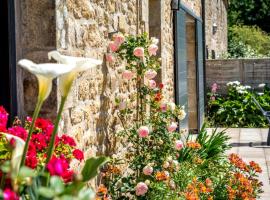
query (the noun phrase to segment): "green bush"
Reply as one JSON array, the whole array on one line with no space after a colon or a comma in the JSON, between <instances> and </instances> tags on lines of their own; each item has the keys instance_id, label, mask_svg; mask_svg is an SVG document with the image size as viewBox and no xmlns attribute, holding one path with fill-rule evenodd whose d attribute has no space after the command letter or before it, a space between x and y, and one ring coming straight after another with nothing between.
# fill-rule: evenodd
<instances>
[{"instance_id":1,"label":"green bush","mask_svg":"<svg viewBox=\"0 0 270 200\"><path fill-rule=\"evenodd\" d=\"M227 95L220 95L216 92L212 92L208 93L209 100L207 110L207 117L208 125L214 127L269 127L266 119L261 112L252 99L252 96L254 96L265 110L270 110L270 95L269 88L265 86L263 90L263 94L259 95L255 92L248 86L244 86L240 85L238 81L228 83L228 90Z\"/></svg>"},{"instance_id":2,"label":"green bush","mask_svg":"<svg viewBox=\"0 0 270 200\"><path fill-rule=\"evenodd\" d=\"M235 25L231 27L229 27L228 38L228 49L229 57L232 58L244 58L265 57L269 57L270 55L270 36L266 33L262 31L259 27L253 26L239 26Z\"/></svg>"}]
</instances>

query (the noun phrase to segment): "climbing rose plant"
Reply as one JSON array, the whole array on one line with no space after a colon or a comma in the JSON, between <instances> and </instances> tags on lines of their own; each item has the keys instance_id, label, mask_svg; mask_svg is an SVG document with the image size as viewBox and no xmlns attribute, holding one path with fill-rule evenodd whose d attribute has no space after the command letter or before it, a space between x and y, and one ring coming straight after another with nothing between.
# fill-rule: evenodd
<instances>
[{"instance_id":1,"label":"climbing rose plant","mask_svg":"<svg viewBox=\"0 0 270 200\"><path fill-rule=\"evenodd\" d=\"M121 60L125 63L125 67L122 71L122 77L128 86L136 85L136 91L128 95L123 95L116 99L116 107L118 110L118 116L121 127L116 136L124 143L123 152L118 155L113 154L111 160L102 170L102 179L103 183L99 185L96 197L97 200L113 199L166 199L211 200L221 192L225 195L224 199L238 199L241 185L237 188L233 187L238 193L231 194L230 182L234 180L236 172L255 181L259 184L250 184L252 191L248 190L247 196L255 198L259 192L260 186L255 174L260 172L258 164L252 164L258 168L249 175L245 174L233 166L223 153L228 149L227 142L229 138L225 136L224 132L218 133L213 133L212 137L208 137L206 131L202 130L203 138L198 137L195 141L189 138L184 140L186 134L182 134L186 131L180 129L181 122L186 115L184 106L179 106L168 100L164 94L163 90L166 85L162 83L157 83L157 76L160 69L160 60L156 57L158 49L158 40L155 38L148 39L147 34L136 36L124 36L118 33L109 44L108 48L110 52L106 55L107 62L112 64L117 61ZM226 179L221 179L218 177L224 177L227 173Z\"/></svg>"}]
</instances>

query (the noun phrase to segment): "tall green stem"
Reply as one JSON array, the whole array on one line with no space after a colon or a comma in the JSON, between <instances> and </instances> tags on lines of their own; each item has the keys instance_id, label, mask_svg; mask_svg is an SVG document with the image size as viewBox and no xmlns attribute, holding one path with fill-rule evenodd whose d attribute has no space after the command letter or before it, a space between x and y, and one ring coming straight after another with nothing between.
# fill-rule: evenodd
<instances>
[{"instance_id":1,"label":"tall green stem","mask_svg":"<svg viewBox=\"0 0 270 200\"><path fill-rule=\"evenodd\" d=\"M65 102L67 98L66 96L65 96L61 98L60 108L59 109L56 120L54 125L54 129L50 140L49 147L47 153L46 163L47 165L50 160L53 154L54 150L54 145L56 137L58 130L59 123L60 121L64 106Z\"/></svg>"},{"instance_id":2,"label":"tall green stem","mask_svg":"<svg viewBox=\"0 0 270 200\"><path fill-rule=\"evenodd\" d=\"M28 152L29 145L32 135L35 124L35 122L37 118L40 111L42 105L44 101L43 99L39 98L36 106L35 109L30 127L27 138L23 152L22 160L21 161L20 165L23 166L25 162L26 158L27 150Z\"/></svg>"}]
</instances>

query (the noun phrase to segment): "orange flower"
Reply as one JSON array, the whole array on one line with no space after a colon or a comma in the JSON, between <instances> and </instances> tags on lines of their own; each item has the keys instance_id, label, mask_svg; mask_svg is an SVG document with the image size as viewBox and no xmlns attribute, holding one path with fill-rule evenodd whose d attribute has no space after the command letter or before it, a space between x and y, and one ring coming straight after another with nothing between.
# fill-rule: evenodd
<instances>
[{"instance_id":1,"label":"orange flower","mask_svg":"<svg viewBox=\"0 0 270 200\"><path fill-rule=\"evenodd\" d=\"M201 145L199 143L191 141L189 141L188 143L187 141L187 145L186 143L187 147L194 149L200 149L201 147Z\"/></svg>"},{"instance_id":2,"label":"orange flower","mask_svg":"<svg viewBox=\"0 0 270 200\"><path fill-rule=\"evenodd\" d=\"M97 193L99 194L103 194L103 195L107 194L108 191L106 187L102 184L98 187Z\"/></svg>"},{"instance_id":3,"label":"orange flower","mask_svg":"<svg viewBox=\"0 0 270 200\"><path fill-rule=\"evenodd\" d=\"M258 165L260 164L258 164L253 161L252 160L249 164L251 169L258 173L262 173L262 170L260 166Z\"/></svg>"},{"instance_id":4,"label":"orange flower","mask_svg":"<svg viewBox=\"0 0 270 200\"><path fill-rule=\"evenodd\" d=\"M231 154L229 157L230 162L236 167L247 172L249 172L249 170L245 162L236 154Z\"/></svg>"},{"instance_id":5,"label":"orange flower","mask_svg":"<svg viewBox=\"0 0 270 200\"><path fill-rule=\"evenodd\" d=\"M212 186L212 182L210 178L207 178L205 181L207 187L208 187Z\"/></svg>"},{"instance_id":6,"label":"orange flower","mask_svg":"<svg viewBox=\"0 0 270 200\"><path fill-rule=\"evenodd\" d=\"M156 180L160 181L167 180L169 179L169 175L168 172L162 171L160 172L159 170L156 174Z\"/></svg>"}]
</instances>

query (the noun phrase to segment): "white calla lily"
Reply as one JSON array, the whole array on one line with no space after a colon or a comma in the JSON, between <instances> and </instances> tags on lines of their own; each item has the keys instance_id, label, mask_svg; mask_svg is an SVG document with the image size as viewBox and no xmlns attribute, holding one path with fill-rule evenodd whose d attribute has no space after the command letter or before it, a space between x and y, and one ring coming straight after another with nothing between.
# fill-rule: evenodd
<instances>
[{"instance_id":1,"label":"white calla lily","mask_svg":"<svg viewBox=\"0 0 270 200\"><path fill-rule=\"evenodd\" d=\"M15 146L15 147L12 153L11 164L13 170L12 170L15 175L17 175L19 171L21 161L25 144L24 140L16 136L9 134L1 132L0 135L2 134L10 141L12 139L14 139L16 143Z\"/></svg>"},{"instance_id":2,"label":"white calla lily","mask_svg":"<svg viewBox=\"0 0 270 200\"><path fill-rule=\"evenodd\" d=\"M70 72L59 77L59 86L62 96L66 97L68 94L74 80L79 72L82 72L102 64L102 62L103 61L90 58L78 57L66 56L61 54L57 51L52 51L48 53L48 58L50 59L54 58L53 59L62 64L65 64L73 66L73 68Z\"/></svg>"},{"instance_id":3,"label":"white calla lily","mask_svg":"<svg viewBox=\"0 0 270 200\"><path fill-rule=\"evenodd\" d=\"M40 100L45 100L49 95L51 91L52 87L52 80L57 77L66 73L70 72L74 67L70 65L51 63L37 64L31 61L26 59L23 59L18 62L20 66L36 76L38 80L39 86L39 96Z\"/></svg>"}]
</instances>

